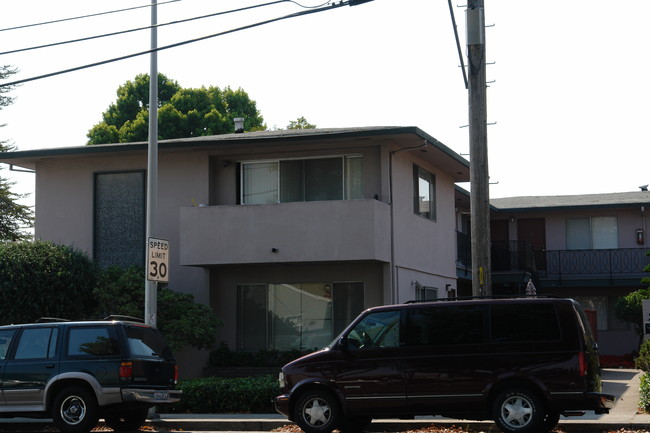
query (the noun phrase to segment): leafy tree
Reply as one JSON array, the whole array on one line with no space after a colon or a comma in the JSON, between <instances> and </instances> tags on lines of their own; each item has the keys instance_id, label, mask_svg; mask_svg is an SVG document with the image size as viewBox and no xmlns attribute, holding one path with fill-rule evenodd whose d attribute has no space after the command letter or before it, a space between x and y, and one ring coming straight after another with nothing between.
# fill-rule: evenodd
<instances>
[{"instance_id":1,"label":"leafy tree","mask_svg":"<svg viewBox=\"0 0 650 433\"><path fill-rule=\"evenodd\" d=\"M83 253L72 248L42 241L30 242L0 242L0 315L3 323L29 323L40 317L58 317L70 319L89 319L95 306L92 292L97 282L97 269L93 262Z\"/></svg>"},{"instance_id":2,"label":"leafy tree","mask_svg":"<svg viewBox=\"0 0 650 433\"><path fill-rule=\"evenodd\" d=\"M262 117L256 107L255 103L243 89L233 90L229 87L222 90L218 87L183 88L176 82L159 73L158 78L158 116L159 122L158 131L159 139L178 138L221 134L234 132L234 117L245 117L245 130L251 131L265 129ZM117 89L117 99L102 115L103 120L92 128L87 135L89 139L88 144L98 144L141 141L146 141L148 137L149 97L149 74L140 74L132 81L128 81Z\"/></svg>"},{"instance_id":3,"label":"leafy tree","mask_svg":"<svg viewBox=\"0 0 650 433\"><path fill-rule=\"evenodd\" d=\"M650 287L644 289L640 289L618 299L615 305L615 315L619 320L631 323L641 342L643 341L644 329L644 321L642 307L643 300L650 299ZM641 281L642 284L650 284L650 277L643 277ZM645 272L650 272L650 264L647 264L643 270ZM645 253L650 257L650 251Z\"/></svg>"},{"instance_id":4,"label":"leafy tree","mask_svg":"<svg viewBox=\"0 0 650 433\"><path fill-rule=\"evenodd\" d=\"M317 125L311 124L305 119L306 118L302 116L300 117L294 121L290 121L289 126L288 124L287 129L316 129Z\"/></svg>"},{"instance_id":5,"label":"leafy tree","mask_svg":"<svg viewBox=\"0 0 650 433\"><path fill-rule=\"evenodd\" d=\"M0 176L0 241L6 240L15 241L26 239L32 236L24 230L33 227L34 217L33 210L29 206L20 204L16 202L29 194L18 194L11 191L11 187L16 183ZM6 87L0 87L0 110L13 102L13 99L6 94L12 90L12 86ZM0 81L16 73L17 71L5 65L0 67ZM14 146L10 145L7 141L0 140L0 152L6 152L14 150Z\"/></svg>"},{"instance_id":6,"label":"leafy tree","mask_svg":"<svg viewBox=\"0 0 650 433\"><path fill-rule=\"evenodd\" d=\"M168 341L173 351L186 346L190 346L200 349L210 349L215 345L216 330L222 324L211 309L205 305L195 303L192 295L173 291L164 285L159 285L157 296L157 325ZM112 267L104 270L94 294L98 304L96 315L103 317L114 314L138 317L142 317L145 299L144 276L144 270L136 267L132 267L126 270L118 267Z\"/></svg>"}]
</instances>

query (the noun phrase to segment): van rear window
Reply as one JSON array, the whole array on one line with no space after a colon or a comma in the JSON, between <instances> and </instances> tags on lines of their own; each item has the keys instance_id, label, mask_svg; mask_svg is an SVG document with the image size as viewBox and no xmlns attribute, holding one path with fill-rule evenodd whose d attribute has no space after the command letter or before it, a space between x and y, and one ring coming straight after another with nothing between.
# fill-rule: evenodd
<instances>
[{"instance_id":1,"label":"van rear window","mask_svg":"<svg viewBox=\"0 0 650 433\"><path fill-rule=\"evenodd\" d=\"M531 304L527 305L523 304L496 304L491 306L491 333L492 341L496 343L529 342L558 341L561 337L559 325L555 309L552 304Z\"/></svg>"}]
</instances>

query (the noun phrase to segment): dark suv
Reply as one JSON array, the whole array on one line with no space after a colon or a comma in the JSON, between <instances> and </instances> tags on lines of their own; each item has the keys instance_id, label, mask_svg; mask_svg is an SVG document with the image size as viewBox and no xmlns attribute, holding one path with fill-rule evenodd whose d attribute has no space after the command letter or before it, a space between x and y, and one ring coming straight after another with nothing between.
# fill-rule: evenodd
<instances>
[{"instance_id":1,"label":"dark suv","mask_svg":"<svg viewBox=\"0 0 650 433\"><path fill-rule=\"evenodd\" d=\"M375 418L408 418L418 415L433 415L469 419L493 419L503 432L530 433L548 432L556 426L560 416L583 415L587 409L606 414L614 405L615 397L602 393L597 347L583 309L572 299L528 297L526 298L452 300L394 305L371 308L360 315L326 348L286 364L280 373L281 393L275 400L276 409L296 423L307 433L328 433L337 428L343 431L361 431Z\"/></svg>"},{"instance_id":2,"label":"dark suv","mask_svg":"<svg viewBox=\"0 0 650 433\"><path fill-rule=\"evenodd\" d=\"M2 387L0 417L19 417L52 418L57 427L64 432L86 432L95 427L101 416L113 430L134 430L145 422L150 407L163 403L172 403L180 400L181 391L174 390L178 375L177 365L163 337L156 328L131 320L113 320L109 318L102 321L69 322L56 319L43 319L31 324L0 326L0 371Z\"/></svg>"}]
</instances>

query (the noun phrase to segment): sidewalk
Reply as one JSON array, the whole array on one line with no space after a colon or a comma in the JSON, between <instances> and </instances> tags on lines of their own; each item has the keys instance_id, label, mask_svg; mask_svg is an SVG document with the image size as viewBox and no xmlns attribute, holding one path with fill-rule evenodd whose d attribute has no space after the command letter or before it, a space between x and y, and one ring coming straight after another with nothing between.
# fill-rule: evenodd
<instances>
[{"instance_id":1,"label":"sidewalk","mask_svg":"<svg viewBox=\"0 0 650 433\"><path fill-rule=\"evenodd\" d=\"M585 416L577 417L561 418L559 425L567 432L620 430L621 428L646 429L650 430L650 415L636 413L639 399L639 381L642 373L638 370L624 369L603 369L603 388L605 393L614 394L617 398L617 404L609 414L598 415L588 412ZM151 425L167 429L181 429L191 431L269 431L292 423L280 414L226 414L192 415L162 414L160 419L148 421ZM428 416L430 417L418 417L414 420L375 420L370 427L371 432L396 432L428 427L432 425L463 427L467 431L499 432L492 421L470 421Z\"/></svg>"}]
</instances>

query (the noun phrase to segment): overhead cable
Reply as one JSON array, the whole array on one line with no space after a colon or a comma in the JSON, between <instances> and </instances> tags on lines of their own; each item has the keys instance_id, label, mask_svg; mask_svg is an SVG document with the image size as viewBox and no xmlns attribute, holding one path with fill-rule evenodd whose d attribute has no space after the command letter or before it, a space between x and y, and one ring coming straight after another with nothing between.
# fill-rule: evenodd
<instances>
[{"instance_id":1,"label":"overhead cable","mask_svg":"<svg viewBox=\"0 0 650 433\"><path fill-rule=\"evenodd\" d=\"M296 3L292 0L277 0L271 2L225 11L218 12L210 14L158 24L154 26L146 26L108 33L69 40L50 43L41 45L22 48L1 52L0 55L12 54L27 51L63 45L118 35L161 27L188 22L201 19L243 11L285 2ZM173 0L177 2L181 0Z\"/></svg>"},{"instance_id":2,"label":"overhead cable","mask_svg":"<svg viewBox=\"0 0 650 433\"><path fill-rule=\"evenodd\" d=\"M253 28L287 19L308 15L350 5L350 3L341 1L337 4L333 4L323 8L306 10L283 16L266 20L225 31L209 35L187 40L153 49L130 54L101 61L41 75L6 83L0 83L0 88L9 86L13 86L24 83L77 71L103 65L128 59L189 44L240 31Z\"/></svg>"},{"instance_id":3,"label":"overhead cable","mask_svg":"<svg viewBox=\"0 0 650 433\"><path fill-rule=\"evenodd\" d=\"M51 24L75 20L110 14L128 11L143 8L152 7L154 4L149 4L145 5L132 7L114 10L101 12L79 16L65 18L59 19L43 22L35 23L0 29L0 32L8 31ZM168 0L163 2L156 4L159 5L181 1L182 0Z\"/></svg>"}]
</instances>

